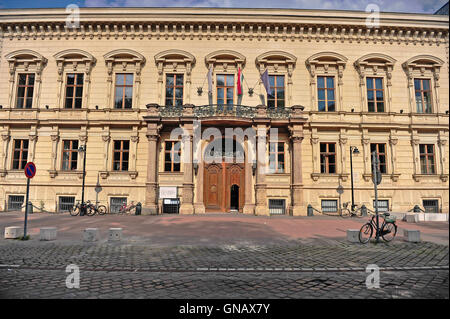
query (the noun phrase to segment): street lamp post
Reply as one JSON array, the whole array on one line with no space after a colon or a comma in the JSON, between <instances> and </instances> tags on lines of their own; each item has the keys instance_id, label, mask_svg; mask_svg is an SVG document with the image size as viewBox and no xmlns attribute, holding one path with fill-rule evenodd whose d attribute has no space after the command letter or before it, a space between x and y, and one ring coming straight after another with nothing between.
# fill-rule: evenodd
<instances>
[{"instance_id":1,"label":"street lamp post","mask_svg":"<svg viewBox=\"0 0 450 319\"><path fill-rule=\"evenodd\" d=\"M84 216L84 215L86 211L86 207L84 204L84 196L85 180L86 170L85 172L86 156L86 145L79 147L78 151L83 154L83 171L82 190L82 194L80 212L80 216Z\"/></svg>"},{"instance_id":2,"label":"street lamp post","mask_svg":"<svg viewBox=\"0 0 450 319\"><path fill-rule=\"evenodd\" d=\"M351 177L351 187L352 201L351 210L353 213L355 205L354 200L354 188L353 175L352 156L354 153L355 155L359 154L359 152L358 148L354 146L350 146L350 159Z\"/></svg>"}]
</instances>

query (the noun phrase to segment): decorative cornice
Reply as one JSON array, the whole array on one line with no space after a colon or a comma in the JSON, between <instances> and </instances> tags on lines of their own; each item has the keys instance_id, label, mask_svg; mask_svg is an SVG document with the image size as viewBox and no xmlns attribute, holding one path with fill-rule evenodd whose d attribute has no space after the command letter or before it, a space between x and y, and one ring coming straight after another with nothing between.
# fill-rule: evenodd
<instances>
[{"instance_id":1,"label":"decorative cornice","mask_svg":"<svg viewBox=\"0 0 450 319\"><path fill-rule=\"evenodd\" d=\"M417 45L438 45L446 43L448 36L448 31L442 26L435 26L421 27L420 32L415 25L410 27L400 26L389 26L377 28L368 28L364 25L338 25L331 27L323 22L307 23L271 23L249 22L244 24L240 22L221 23L217 22L172 22L166 21L148 23L127 21L121 24L117 23L104 22L96 23L82 22L79 29L72 29L66 28L64 22L59 23L36 22L31 24L19 22L10 23L0 22L0 36L9 39L48 40L65 38L70 39L94 40L101 39L151 39L205 39L242 40L246 39L259 41L264 40L334 42L377 43L400 44L405 43Z\"/></svg>"}]
</instances>

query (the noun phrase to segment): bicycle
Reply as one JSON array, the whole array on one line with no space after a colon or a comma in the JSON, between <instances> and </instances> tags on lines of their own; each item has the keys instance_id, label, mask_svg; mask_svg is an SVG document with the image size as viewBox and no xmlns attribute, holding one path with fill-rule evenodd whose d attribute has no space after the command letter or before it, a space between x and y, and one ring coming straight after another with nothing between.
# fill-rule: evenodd
<instances>
[{"instance_id":1,"label":"bicycle","mask_svg":"<svg viewBox=\"0 0 450 319\"><path fill-rule=\"evenodd\" d=\"M80 202L78 199L77 202L74 206L69 209L69 212L71 216L75 216L79 215L82 208L88 209L86 208L88 208L86 203L80 203Z\"/></svg>"},{"instance_id":2,"label":"bicycle","mask_svg":"<svg viewBox=\"0 0 450 319\"><path fill-rule=\"evenodd\" d=\"M127 206L125 201L122 206L119 210L118 213L121 214L131 214L135 213L136 209L136 205L134 205L134 201L131 201L130 205Z\"/></svg>"},{"instance_id":3,"label":"bicycle","mask_svg":"<svg viewBox=\"0 0 450 319\"><path fill-rule=\"evenodd\" d=\"M344 218L349 217L358 217L358 218L362 217L362 207L358 207L358 205L355 205L355 210L353 211L348 208L348 206L350 202L346 202L344 203L343 204L343 209L340 210L340 216Z\"/></svg>"},{"instance_id":4,"label":"bicycle","mask_svg":"<svg viewBox=\"0 0 450 319\"><path fill-rule=\"evenodd\" d=\"M395 216L390 216L388 212L379 214L379 216L383 218L382 224L380 228L379 234L383 239L384 241L389 242L395 238L397 231L396 219ZM368 222L361 227L359 234L359 241L363 244L368 243L374 232L377 228L376 223L376 215L371 213L372 217Z\"/></svg>"},{"instance_id":5,"label":"bicycle","mask_svg":"<svg viewBox=\"0 0 450 319\"><path fill-rule=\"evenodd\" d=\"M98 206L93 204L89 201L87 201L88 211L87 209L87 214L88 216L92 216L96 214L97 212L99 215L103 215L107 213L107 209L106 206L102 205L100 205Z\"/></svg>"}]
</instances>

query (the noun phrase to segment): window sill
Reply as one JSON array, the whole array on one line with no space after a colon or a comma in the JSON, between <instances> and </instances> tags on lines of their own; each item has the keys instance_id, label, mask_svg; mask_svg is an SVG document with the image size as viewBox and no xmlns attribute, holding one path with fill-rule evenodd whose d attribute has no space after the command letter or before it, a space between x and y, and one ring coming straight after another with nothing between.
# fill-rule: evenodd
<instances>
[{"instance_id":1,"label":"window sill","mask_svg":"<svg viewBox=\"0 0 450 319\"><path fill-rule=\"evenodd\" d=\"M315 181L319 180L319 178L336 178L340 179L344 182L347 181L350 174L344 174L332 173L334 174L328 173L311 173L311 178Z\"/></svg>"},{"instance_id":2,"label":"window sill","mask_svg":"<svg viewBox=\"0 0 450 319\"><path fill-rule=\"evenodd\" d=\"M66 176L74 175L78 176L79 179L82 179L83 175L83 173L82 171L74 170L58 170L60 171L54 170L50 170L48 171L49 173L51 178L55 178L58 175L68 175Z\"/></svg>"},{"instance_id":3,"label":"window sill","mask_svg":"<svg viewBox=\"0 0 450 319\"><path fill-rule=\"evenodd\" d=\"M401 174L396 174L382 173L382 178L391 178L392 181L397 182ZM365 182L368 182L372 180L372 174L363 174L363 178Z\"/></svg>"},{"instance_id":4,"label":"window sill","mask_svg":"<svg viewBox=\"0 0 450 319\"><path fill-rule=\"evenodd\" d=\"M435 179L439 177L443 183L448 181L448 174L413 174L413 179L417 182L419 182L424 179Z\"/></svg>"},{"instance_id":5,"label":"window sill","mask_svg":"<svg viewBox=\"0 0 450 319\"><path fill-rule=\"evenodd\" d=\"M131 179L136 179L138 172L136 171L100 171L100 176L102 179L106 179L109 175L114 175L118 176L129 175Z\"/></svg>"}]
</instances>

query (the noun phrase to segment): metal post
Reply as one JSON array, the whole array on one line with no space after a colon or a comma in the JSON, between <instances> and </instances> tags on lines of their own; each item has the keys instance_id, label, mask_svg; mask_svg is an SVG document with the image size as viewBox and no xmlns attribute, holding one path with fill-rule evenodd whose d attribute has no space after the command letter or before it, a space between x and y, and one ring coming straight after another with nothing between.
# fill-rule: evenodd
<instances>
[{"instance_id":1,"label":"metal post","mask_svg":"<svg viewBox=\"0 0 450 319\"><path fill-rule=\"evenodd\" d=\"M354 205L355 207L354 200L354 191L353 174L352 160L352 156L353 150L351 146L350 147L350 159L351 177L351 189L352 201L351 210L353 213L354 209Z\"/></svg>"},{"instance_id":2,"label":"metal post","mask_svg":"<svg viewBox=\"0 0 450 319\"><path fill-rule=\"evenodd\" d=\"M375 203L376 223L376 241L378 244L379 240L379 222L378 205L378 201L377 182L377 177L378 161L377 157L376 152L372 152L372 172L374 184L375 196Z\"/></svg>"},{"instance_id":3,"label":"metal post","mask_svg":"<svg viewBox=\"0 0 450 319\"><path fill-rule=\"evenodd\" d=\"M25 210L24 228L24 234L23 238L25 239L27 235L27 222L28 208L29 194L30 178L27 178L27 188L26 193Z\"/></svg>"},{"instance_id":4,"label":"metal post","mask_svg":"<svg viewBox=\"0 0 450 319\"><path fill-rule=\"evenodd\" d=\"M82 188L82 192L81 207L80 216L84 216L85 212L84 197L85 180L86 170L85 172L86 156L86 143L83 148L84 150L83 167L83 175ZM84 214L81 214L82 213Z\"/></svg>"}]
</instances>

